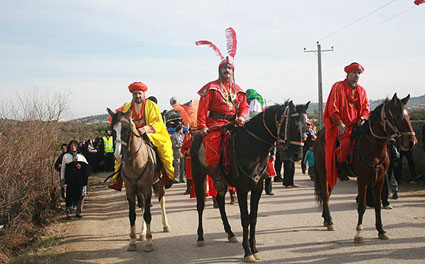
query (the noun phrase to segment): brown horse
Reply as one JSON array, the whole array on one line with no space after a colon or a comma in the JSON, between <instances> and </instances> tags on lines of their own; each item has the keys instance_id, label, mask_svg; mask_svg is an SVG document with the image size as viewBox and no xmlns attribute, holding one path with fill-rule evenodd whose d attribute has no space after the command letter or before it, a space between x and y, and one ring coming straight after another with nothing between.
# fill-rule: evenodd
<instances>
[{"instance_id":1,"label":"brown horse","mask_svg":"<svg viewBox=\"0 0 425 264\"><path fill-rule=\"evenodd\" d=\"M362 222L364 213L366 209L366 194L367 186L372 183L376 223L376 227L379 239L390 239L382 226L381 213L381 193L383 186L385 174L390 162L387 153L387 144L389 140L397 139L401 146L407 149L412 149L417 142L410 120L410 116L405 106L410 97L410 95L400 100L395 93L391 100L387 99L372 112L369 119L362 125L356 133L356 139L350 167L356 178L357 176L358 194L358 221L356 229L355 243L363 243L364 240L361 233L363 230ZM317 200L322 204L322 216L324 219L324 225L331 231L335 230L330 212L328 203L331 191L326 178L325 155L325 135L324 131L320 131L313 148L315 163L315 192Z\"/></svg>"},{"instance_id":2,"label":"brown horse","mask_svg":"<svg viewBox=\"0 0 425 264\"><path fill-rule=\"evenodd\" d=\"M152 189L154 190L155 194L158 198L161 206L163 231L170 232L165 210L165 188L162 180L160 180L161 171L163 170L161 161L152 144L146 136L140 136L135 126L130 117L131 110L124 114L120 111L114 112L108 108L108 112L112 118L111 126L116 135L115 146L115 158L122 163L121 170L121 174L126 186L126 194L129 205L130 235L131 240L127 251L136 251L136 233L135 229L136 211L136 196L140 201L140 207L142 208L144 220L140 237L141 241L146 238L147 242L144 250L147 252L153 250L151 227L151 213L150 209L151 205Z\"/></svg>"}]
</instances>

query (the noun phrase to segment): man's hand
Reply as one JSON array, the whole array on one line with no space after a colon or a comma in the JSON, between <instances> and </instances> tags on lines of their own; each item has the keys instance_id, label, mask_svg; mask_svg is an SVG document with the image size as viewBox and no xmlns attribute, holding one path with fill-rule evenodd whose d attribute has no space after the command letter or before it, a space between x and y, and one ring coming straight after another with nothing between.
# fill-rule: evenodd
<instances>
[{"instance_id":1,"label":"man's hand","mask_svg":"<svg viewBox=\"0 0 425 264\"><path fill-rule=\"evenodd\" d=\"M238 117L237 117L235 121L237 124L241 124L241 125L245 124L246 120L244 116L240 116Z\"/></svg>"},{"instance_id":2,"label":"man's hand","mask_svg":"<svg viewBox=\"0 0 425 264\"><path fill-rule=\"evenodd\" d=\"M365 119L366 118L362 117L357 121L357 125L360 126L364 124L365 123Z\"/></svg>"},{"instance_id":3,"label":"man's hand","mask_svg":"<svg viewBox=\"0 0 425 264\"><path fill-rule=\"evenodd\" d=\"M347 132L347 129L344 123L341 122L337 127L338 131L338 135L341 135Z\"/></svg>"},{"instance_id":4,"label":"man's hand","mask_svg":"<svg viewBox=\"0 0 425 264\"><path fill-rule=\"evenodd\" d=\"M81 164L79 163L77 163L76 166L77 169L81 169Z\"/></svg>"},{"instance_id":5,"label":"man's hand","mask_svg":"<svg viewBox=\"0 0 425 264\"><path fill-rule=\"evenodd\" d=\"M142 127L138 128L137 129L137 130L140 136L141 136L146 133L146 130Z\"/></svg>"},{"instance_id":6,"label":"man's hand","mask_svg":"<svg viewBox=\"0 0 425 264\"><path fill-rule=\"evenodd\" d=\"M205 128L201 128L199 131L199 133L203 136L207 135L208 131L208 129L206 126Z\"/></svg>"}]
</instances>

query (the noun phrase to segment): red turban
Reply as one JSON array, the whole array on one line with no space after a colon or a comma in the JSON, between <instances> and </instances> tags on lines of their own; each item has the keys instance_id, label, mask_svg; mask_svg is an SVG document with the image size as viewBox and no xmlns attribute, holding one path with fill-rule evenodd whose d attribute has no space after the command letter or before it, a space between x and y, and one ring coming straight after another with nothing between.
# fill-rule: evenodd
<instances>
[{"instance_id":1,"label":"red turban","mask_svg":"<svg viewBox=\"0 0 425 264\"><path fill-rule=\"evenodd\" d=\"M355 63L352 63L344 68L344 71L347 73L355 71L359 71L357 72L362 73L364 72L364 68L363 66L359 64L354 62Z\"/></svg>"},{"instance_id":2,"label":"red turban","mask_svg":"<svg viewBox=\"0 0 425 264\"><path fill-rule=\"evenodd\" d=\"M144 83L140 82L135 82L131 84L130 84L128 88L131 93L135 91L141 91L145 92L149 89L148 88Z\"/></svg>"}]
</instances>

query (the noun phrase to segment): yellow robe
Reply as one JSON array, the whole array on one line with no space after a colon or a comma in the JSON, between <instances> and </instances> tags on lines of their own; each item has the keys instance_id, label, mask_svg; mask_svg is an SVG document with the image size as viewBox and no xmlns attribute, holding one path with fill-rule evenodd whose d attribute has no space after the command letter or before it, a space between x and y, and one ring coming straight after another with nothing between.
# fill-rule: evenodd
<instances>
[{"instance_id":1,"label":"yellow robe","mask_svg":"<svg viewBox=\"0 0 425 264\"><path fill-rule=\"evenodd\" d=\"M163 164L167 174L166 176L173 181L174 177L173 156L172 143L169 134L163 121L161 113L159 107L155 103L150 100L146 100L145 104L144 119L146 122L144 128L148 137L153 144L158 150L160 158ZM122 107L118 109L125 113L130 109L132 103L125 103ZM120 164L116 160L115 165L115 170L118 170Z\"/></svg>"}]
</instances>

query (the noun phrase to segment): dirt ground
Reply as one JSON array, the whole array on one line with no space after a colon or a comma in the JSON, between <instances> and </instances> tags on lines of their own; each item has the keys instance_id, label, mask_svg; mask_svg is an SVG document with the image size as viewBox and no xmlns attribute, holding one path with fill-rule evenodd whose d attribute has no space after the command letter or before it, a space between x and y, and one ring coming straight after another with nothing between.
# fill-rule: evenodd
<instances>
[{"instance_id":1,"label":"dirt ground","mask_svg":"<svg viewBox=\"0 0 425 264\"><path fill-rule=\"evenodd\" d=\"M313 183L308 176L301 174L298 164L294 181L300 188L286 189L278 182L273 183L274 196L262 195L257 224L257 243L262 259L258 262L267 263L425 263L425 183L413 184L407 183L400 185L399 200L389 200L395 209L382 211L384 227L391 238L387 241L379 240L374 225L374 209L367 209L364 219L365 243L360 245L353 243L357 218L355 198L357 192L355 179L345 182L338 182L331 198L331 210L336 228L335 232L327 231L322 225L321 210L315 201ZM137 241L137 252L126 251L129 240L129 230L128 209L125 199L125 192L116 192L99 183L106 174L99 174L93 176L82 219L62 220L59 225L63 239L50 256L64 264L69 263L243 263L243 250L240 243L228 243L219 215L218 209L213 209L211 198L207 198L206 207L203 218L206 243L204 247L196 247L197 214L196 209L196 201L183 194L186 185L182 183L174 185L166 194L166 204L171 233L162 232L159 202L154 200L152 210L153 216L152 223L154 252L143 252L144 242ZM241 242L242 236L238 206L229 204L230 197L226 197L226 207L230 223L234 232ZM141 227L141 214L138 210L136 225L139 232Z\"/></svg>"}]
</instances>

